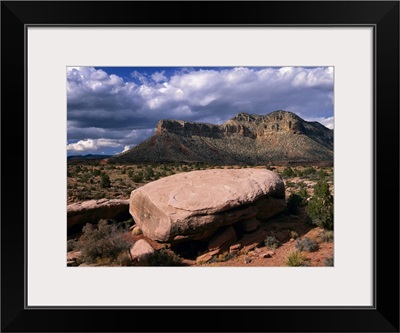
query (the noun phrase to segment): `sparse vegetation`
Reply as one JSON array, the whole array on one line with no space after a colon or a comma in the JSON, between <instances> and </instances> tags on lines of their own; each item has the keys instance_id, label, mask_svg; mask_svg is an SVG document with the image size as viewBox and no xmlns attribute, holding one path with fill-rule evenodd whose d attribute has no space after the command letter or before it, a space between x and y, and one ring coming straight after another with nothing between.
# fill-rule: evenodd
<instances>
[{"instance_id":1,"label":"sparse vegetation","mask_svg":"<svg viewBox=\"0 0 400 333\"><path fill-rule=\"evenodd\" d=\"M297 238L295 244L295 248L299 250L300 251L314 252L318 250L318 244L314 241L307 237L303 237L305 238Z\"/></svg>"},{"instance_id":2,"label":"sparse vegetation","mask_svg":"<svg viewBox=\"0 0 400 333\"><path fill-rule=\"evenodd\" d=\"M290 167L285 168L282 172L282 176L286 178L290 177L294 177L295 175L295 174L292 168Z\"/></svg>"},{"instance_id":3,"label":"sparse vegetation","mask_svg":"<svg viewBox=\"0 0 400 333\"><path fill-rule=\"evenodd\" d=\"M329 257L325 258L324 263L325 266L334 266L334 259L332 255L331 257Z\"/></svg>"},{"instance_id":4,"label":"sparse vegetation","mask_svg":"<svg viewBox=\"0 0 400 333\"><path fill-rule=\"evenodd\" d=\"M221 262L225 262L233 258L237 257L237 255L236 253L232 253L228 251L227 251L213 257L210 261L210 263Z\"/></svg>"},{"instance_id":5,"label":"sparse vegetation","mask_svg":"<svg viewBox=\"0 0 400 333\"><path fill-rule=\"evenodd\" d=\"M173 252L167 249L160 249L147 257L146 262L147 262L147 266L183 266L184 264L181 258Z\"/></svg>"},{"instance_id":6,"label":"sparse vegetation","mask_svg":"<svg viewBox=\"0 0 400 333\"><path fill-rule=\"evenodd\" d=\"M95 263L99 261L103 263L110 263L116 260L121 253L129 250L133 242L124 237L125 230L114 223L110 223L106 220L100 220L97 225L87 224L83 227L82 231L83 233L76 243L75 248L81 251L83 263Z\"/></svg>"},{"instance_id":7,"label":"sparse vegetation","mask_svg":"<svg viewBox=\"0 0 400 333\"><path fill-rule=\"evenodd\" d=\"M105 173L103 173L99 176L101 177L100 186L102 188L109 188L111 186L111 182L109 176Z\"/></svg>"},{"instance_id":8,"label":"sparse vegetation","mask_svg":"<svg viewBox=\"0 0 400 333\"><path fill-rule=\"evenodd\" d=\"M332 230L325 230L323 234L323 240L326 242L333 242L334 236L334 234Z\"/></svg>"},{"instance_id":9,"label":"sparse vegetation","mask_svg":"<svg viewBox=\"0 0 400 333\"><path fill-rule=\"evenodd\" d=\"M302 266L304 262L304 258L302 254L298 251L293 251L295 252L292 252L286 257L285 262L286 266L291 266L293 267Z\"/></svg>"},{"instance_id":10,"label":"sparse vegetation","mask_svg":"<svg viewBox=\"0 0 400 333\"><path fill-rule=\"evenodd\" d=\"M324 229L333 230L333 225L334 221L333 216L333 197L330 192L328 183L325 181L318 181L314 188L314 194L307 206L306 210L312 221L316 225Z\"/></svg>"},{"instance_id":11,"label":"sparse vegetation","mask_svg":"<svg viewBox=\"0 0 400 333\"><path fill-rule=\"evenodd\" d=\"M329 197L324 191L318 190L316 185L318 181L325 182L333 194L333 168L310 167L298 166L294 167L263 165L254 167L270 169L282 175L284 169L290 169L285 173L290 174L292 169L293 175L285 178L287 203L289 214L283 214L277 217L276 223L282 219L289 223L285 226L281 226L277 223L267 230L268 235L259 249L272 250L277 253L268 258L261 257L262 252L249 250L244 247L233 253L226 252L214 256L210 263L216 266L231 266L233 262L237 262L239 266L245 266L243 259L245 257L252 259L247 265L275 265L278 261L280 266L303 266L311 264L310 266L333 265L333 244L327 244L333 241L333 229L325 228L323 232L319 230L308 235L320 245L320 250L314 254L305 252L296 248L293 239L297 240L305 235L313 228L318 225L312 217L310 212L306 215L303 207L314 201L316 197L321 197L321 193L325 193L325 197ZM67 180L68 204L83 200L107 198L115 198L128 199L132 190L140 187L151 181L177 173L194 170L222 168L216 165L201 163L176 163L145 163L128 165L115 164L111 170L108 165L103 163L93 164L68 164L68 176ZM123 250L121 252L110 255L99 255L91 261L85 256L78 261L90 264L110 266L123 266L138 265L130 259L129 251ZM169 249L155 250L155 257L150 260L149 266L168 266L191 265L190 260L177 256ZM127 240L131 246L136 239L144 237L139 233L127 231L127 226L117 228L124 234L123 240ZM80 241L76 238L67 242L67 251L78 251ZM288 247L300 253L301 261L295 253L292 258L285 258ZM102 187L102 179L106 173L110 181L110 187ZM250 167L245 165L231 165L221 167L227 169L237 169ZM151 178L146 180L149 168L153 169ZM99 227L93 224L92 228L95 232ZM332 197L332 213L333 211L333 195ZM93 240L88 243L96 244ZM304 177L303 172L308 169ZM294 210L290 208L293 203ZM106 247L101 245L100 249ZM128 224L132 226L132 221ZM288 239L292 239L290 244ZM295 261L300 261L300 265Z\"/></svg>"},{"instance_id":12,"label":"sparse vegetation","mask_svg":"<svg viewBox=\"0 0 400 333\"><path fill-rule=\"evenodd\" d=\"M279 241L273 236L267 236L264 241L265 246L266 246L271 249L276 249L279 245Z\"/></svg>"}]
</instances>

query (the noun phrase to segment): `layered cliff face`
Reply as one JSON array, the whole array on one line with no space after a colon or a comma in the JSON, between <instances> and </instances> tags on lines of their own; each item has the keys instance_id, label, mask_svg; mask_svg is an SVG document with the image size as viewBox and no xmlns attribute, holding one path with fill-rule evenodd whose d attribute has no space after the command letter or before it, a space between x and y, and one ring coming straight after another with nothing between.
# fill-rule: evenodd
<instances>
[{"instance_id":1,"label":"layered cliff face","mask_svg":"<svg viewBox=\"0 0 400 333\"><path fill-rule=\"evenodd\" d=\"M316 122L307 122L291 112L280 110L268 114L264 116L244 113L240 113L223 124L219 125L171 120L161 120L158 124L154 136L133 148L111 159L116 162L125 162L129 163L142 162L199 162L229 165L227 164L304 163L318 163L333 164L333 131Z\"/></svg>"}]
</instances>

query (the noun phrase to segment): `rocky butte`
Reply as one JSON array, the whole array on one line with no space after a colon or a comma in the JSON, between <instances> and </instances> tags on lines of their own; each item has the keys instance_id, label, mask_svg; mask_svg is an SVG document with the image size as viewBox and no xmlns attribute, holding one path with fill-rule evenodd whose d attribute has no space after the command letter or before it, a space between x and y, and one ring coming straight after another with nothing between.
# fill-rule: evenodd
<instances>
[{"instance_id":1,"label":"rocky butte","mask_svg":"<svg viewBox=\"0 0 400 333\"><path fill-rule=\"evenodd\" d=\"M265 115L260 115L240 113L231 119L220 125L174 120L161 120L157 125L155 135L140 144L125 152L110 158L109 162L124 163L132 163L197 162L223 165L242 164L255 165L268 164L310 164L333 165L333 130L329 129L317 122L308 122L291 112L279 110Z\"/></svg>"}]
</instances>

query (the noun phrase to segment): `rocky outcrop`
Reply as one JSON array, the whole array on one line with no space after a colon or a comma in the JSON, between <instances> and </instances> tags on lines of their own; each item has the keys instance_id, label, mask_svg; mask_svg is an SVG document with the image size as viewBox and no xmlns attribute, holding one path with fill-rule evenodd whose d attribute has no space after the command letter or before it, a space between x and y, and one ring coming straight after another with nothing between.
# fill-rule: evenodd
<instances>
[{"instance_id":1,"label":"rocky outcrop","mask_svg":"<svg viewBox=\"0 0 400 333\"><path fill-rule=\"evenodd\" d=\"M131 193L129 210L135 222L146 236L156 241L173 243L181 241L209 239L216 231L222 227L246 220L262 216L263 219L270 217L284 210L286 206L284 183L278 174L268 170L248 168L246 169L216 169L196 171L178 174L157 180L135 190Z\"/></svg>"},{"instance_id":2,"label":"rocky outcrop","mask_svg":"<svg viewBox=\"0 0 400 333\"><path fill-rule=\"evenodd\" d=\"M87 223L97 223L101 219L106 219L125 220L130 218L129 209L129 200L111 199L101 199L99 200L90 200L72 204L67 206L67 231L75 230Z\"/></svg>"},{"instance_id":3,"label":"rocky outcrop","mask_svg":"<svg viewBox=\"0 0 400 333\"><path fill-rule=\"evenodd\" d=\"M155 135L133 148L110 159L110 161L121 162L198 162L220 164L263 164L267 163L276 164L298 163L333 164L333 131L317 122L307 122L295 114L287 111L279 110L265 115L260 115L240 113L223 124L219 125L183 121L179 120L160 120L157 126Z\"/></svg>"}]
</instances>

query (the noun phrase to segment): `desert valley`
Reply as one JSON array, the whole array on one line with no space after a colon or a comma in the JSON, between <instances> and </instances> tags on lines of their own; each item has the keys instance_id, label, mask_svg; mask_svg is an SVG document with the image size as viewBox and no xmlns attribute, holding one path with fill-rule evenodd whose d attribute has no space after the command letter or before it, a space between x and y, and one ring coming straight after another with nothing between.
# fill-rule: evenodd
<instances>
[{"instance_id":1,"label":"desert valley","mask_svg":"<svg viewBox=\"0 0 400 333\"><path fill-rule=\"evenodd\" d=\"M291 112L279 110L264 115L240 113L221 125L166 119L160 120L153 136L123 153L102 158L98 156L75 156L68 159L67 178L67 266L74 266L301 266L334 266L333 203L333 131L317 122L308 122Z\"/></svg>"}]
</instances>

